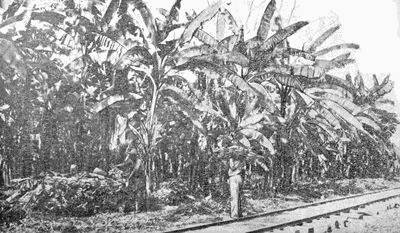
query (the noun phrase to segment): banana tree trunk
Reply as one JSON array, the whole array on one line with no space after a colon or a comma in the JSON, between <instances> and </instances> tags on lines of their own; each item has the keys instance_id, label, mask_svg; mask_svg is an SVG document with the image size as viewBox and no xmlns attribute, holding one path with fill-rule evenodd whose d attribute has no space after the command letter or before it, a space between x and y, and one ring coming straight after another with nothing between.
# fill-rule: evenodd
<instances>
[{"instance_id":1,"label":"banana tree trunk","mask_svg":"<svg viewBox=\"0 0 400 233\"><path fill-rule=\"evenodd\" d=\"M299 173L299 163L296 159L296 163L293 165L292 170L292 183L296 183L298 181Z\"/></svg>"}]
</instances>

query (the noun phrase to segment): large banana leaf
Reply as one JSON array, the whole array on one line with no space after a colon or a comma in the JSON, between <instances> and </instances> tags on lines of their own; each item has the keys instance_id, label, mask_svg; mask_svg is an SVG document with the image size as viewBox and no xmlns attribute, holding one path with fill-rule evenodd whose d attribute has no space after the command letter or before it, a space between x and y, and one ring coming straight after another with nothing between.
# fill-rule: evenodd
<instances>
[{"instance_id":1,"label":"large banana leaf","mask_svg":"<svg viewBox=\"0 0 400 233\"><path fill-rule=\"evenodd\" d=\"M267 6L261 19L259 27L257 33L257 38L258 36L259 40L264 41L268 38L268 34L270 27L270 23L273 15L276 9L276 4L275 0L271 0Z\"/></svg>"},{"instance_id":2,"label":"large banana leaf","mask_svg":"<svg viewBox=\"0 0 400 233\"><path fill-rule=\"evenodd\" d=\"M322 129L323 131L329 135L330 139L330 140L334 141L338 138L339 138L338 134L337 134L335 129L330 125L323 123L323 122L316 119L311 119L307 121L309 124L313 124L318 127Z\"/></svg>"},{"instance_id":3,"label":"large banana leaf","mask_svg":"<svg viewBox=\"0 0 400 233\"><path fill-rule=\"evenodd\" d=\"M57 12L51 11L46 11L42 12L32 12L32 20L37 20L49 23L56 26L62 24L64 21L66 17L62 14Z\"/></svg>"},{"instance_id":4,"label":"large banana leaf","mask_svg":"<svg viewBox=\"0 0 400 233\"><path fill-rule=\"evenodd\" d=\"M319 37L307 48L305 50L309 52L315 52L317 48L318 47L323 44L326 40L340 28L340 25L338 25L331 28L326 31Z\"/></svg>"},{"instance_id":5,"label":"large banana leaf","mask_svg":"<svg viewBox=\"0 0 400 233\"><path fill-rule=\"evenodd\" d=\"M275 154L275 150L273 145L270 140L261 133L255 130L251 129L243 129L239 131L241 133L248 137L251 140L255 140L261 144L261 145L267 149L268 149L271 154Z\"/></svg>"},{"instance_id":6,"label":"large banana leaf","mask_svg":"<svg viewBox=\"0 0 400 233\"><path fill-rule=\"evenodd\" d=\"M110 106L117 102L125 100L124 99L124 97L120 95L113 95L115 96L110 96L99 102L94 105L91 109L92 112L97 113Z\"/></svg>"},{"instance_id":7,"label":"large banana leaf","mask_svg":"<svg viewBox=\"0 0 400 233\"><path fill-rule=\"evenodd\" d=\"M16 70L17 73L23 77L27 77L27 72L26 65L23 59L22 55L19 50L14 44L14 43L8 40L1 38L0 39L0 59L1 59L9 65Z\"/></svg>"},{"instance_id":8,"label":"large banana leaf","mask_svg":"<svg viewBox=\"0 0 400 233\"><path fill-rule=\"evenodd\" d=\"M276 105L273 101L273 99L269 92L260 84L258 83L252 82L248 84L259 94L258 97L264 104L269 112L275 112L278 107Z\"/></svg>"},{"instance_id":9,"label":"large banana leaf","mask_svg":"<svg viewBox=\"0 0 400 233\"><path fill-rule=\"evenodd\" d=\"M292 56L301 57L311 61L315 61L316 57L310 53L299 49L291 48L290 47L285 49L284 53Z\"/></svg>"},{"instance_id":10,"label":"large banana leaf","mask_svg":"<svg viewBox=\"0 0 400 233\"><path fill-rule=\"evenodd\" d=\"M332 59L331 61L337 62L338 61L349 59L349 58L351 54L352 53L347 53L340 55Z\"/></svg>"},{"instance_id":11,"label":"large banana leaf","mask_svg":"<svg viewBox=\"0 0 400 233\"><path fill-rule=\"evenodd\" d=\"M337 50L346 49L358 49L361 47L357 44L351 43L344 43L346 44L341 44L332 46L318 51L313 54L316 56L321 56L333 51Z\"/></svg>"},{"instance_id":12,"label":"large banana leaf","mask_svg":"<svg viewBox=\"0 0 400 233\"><path fill-rule=\"evenodd\" d=\"M198 46L192 46L188 48L184 49L175 55L175 58L178 59L184 57L188 58L197 56L206 55L207 55L213 52L214 50L211 46L207 45L202 45Z\"/></svg>"},{"instance_id":13,"label":"large banana leaf","mask_svg":"<svg viewBox=\"0 0 400 233\"><path fill-rule=\"evenodd\" d=\"M355 104L350 100L346 98L344 98L338 95L330 93L322 92L323 93L319 92L313 93L312 94L318 99L325 99L330 100L335 102L346 109L346 110L350 112L354 115L356 115L362 111L362 108Z\"/></svg>"},{"instance_id":14,"label":"large banana leaf","mask_svg":"<svg viewBox=\"0 0 400 233\"><path fill-rule=\"evenodd\" d=\"M209 45L213 47L218 45L218 41L216 39L206 32L200 29L199 29L194 33L194 37L195 37L199 40L205 44Z\"/></svg>"},{"instance_id":15,"label":"large banana leaf","mask_svg":"<svg viewBox=\"0 0 400 233\"><path fill-rule=\"evenodd\" d=\"M218 53L214 54L204 55L195 57L194 59L199 60L203 60L211 63L216 62L224 62L222 63L231 62L240 65L244 67L247 67L249 63L249 61L247 58L247 57L240 53L235 51L230 52L221 54Z\"/></svg>"},{"instance_id":16,"label":"large banana leaf","mask_svg":"<svg viewBox=\"0 0 400 233\"><path fill-rule=\"evenodd\" d=\"M20 21L22 20L27 12L27 10L24 10L23 12L17 15L10 17L6 19L0 23L0 28L3 28L4 27Z\"/></svg>"},{"instance_id":17,"label":"large banana leaf","mask_svg":"<svg viewBox=\"0 0 400 233\"><path fill-rule=\"evenodd\" d=\"M239 123L239 127L244 128L245 128L250 125L253 125L258 123L264 119L265 115L264 113L256 113L258 114L254 114L244 119Z\"/></svg>"},{"instance_id":18,"label":"large banana leaf","mask_svg":"<svg viewBox=\"0 0 400 233\"><path fill-rule=\"evenodd\" d=\"M369 118L368 117L360 116L356 116L356 117L360 122L369 126L378 131L382 130L381 129L379 125L375 122Z\"/></svg>"},{"instance_id":19,"label":"large banana leaf","mask_svg":"<svg viewBox=\"0 0 400 233\"><path fill-rule=\"evenodd\" d=\"M145 1L139 0L132 0L132 2L136 10L137 9L139 11L146 26L150 34L149 36L154 46L156 46L157 29L156 28L154 19L152 14L150 10L144 2Z\"/></svg>"},{"instance_id":20,"label":"large banana leaf","mask_svg":"<svg viewBox=\"0 0 400 233\"><path fill-rule=\"evenodd\" d=\"M333 129L341 129L342 127L339 120L327 109L323 108L319 111L319 115L324 119L330 124L335 128Z\"/></svg>"},{"instance_id":21,"label":"large banana leaf","mask_svg":"<svg viewBox=\"0 0 400 233\"><path fill-rule=\"evenodd\" d=\"M176 61L176 65L178 66L182 65L191 60L190 58L206 55L210 55L208 54L213 53L214 49L211 46L204 44L203 45L197 46L193 46L183 50L178 53L174 56L174 58Z\"/></svg>"},{"instance_id":22,"label":"large banana leaf","mask_svg":"<svg viewBox=\"0 0 400 233\"><path fill-rule=\"evenodd\" d=\"M321 102L324 107L334 112L344 121L348 123L353 127L368 135L370 134L367 132L366 132L361 123L355 116L350 113L344 108L335 102L334 101L326 100L322 100Z\"/></svg>"},{"instance_id":23,"label":"large banana leaf","mask_svg":"<svg viewBox=\"0 0 400 233\"><path fill-rule=\"evenodd\" d=\"M325 72L327 72L333 69L338 68L342 68L349 64L355 63L355 60L353 59L342 59L340 60L316 60L314 64L315 67L319 67L325 70Z\"/></svg>"},{"instance_id":24,"label":"large banana leaf","mask_svg":"<svg viewBox=\"0 0 400 233\"><path fill-rule=\"evenodd\" d=\"M226 9L222 12L221 11L222 16L224 16L225 23L228 25L228 29L234 33L235 34L237 34L239 30L238 24L237 23L235 19L230 12Z\"/></svg>"},{"instance_id":25,"label":"large banana leaf","mask_svg":"<svg viewBox=\"0 0 400 233\"><path fill-rule=\"evenodd\" d=\"M355 90L352 86L352 82L348 80L345 80L341 78L332 75L328 75L328 74L324 76L323 79L315 81L316 82L310 82L311 84L314 83L319 87L322 88L328 88L332 89L341 90L345 91L351 94L351 95L355 95Z\"/></svg>"},{"instance_id":26,"label":"large banana leaf","mask_svg":"<svg viewBox=\"0 0 400 233\"><path fill-rule=\"evenodd\" d=\"M321 68L317 66L314 66L302 65L300 66L294 66L292 69L292 73L293 75L302 77L306 79L318 79L325 75L325 71Z\"/></svg>"},{"instance_id":27,"label":"large banana leaf","mask_svg":"<svg viewBox=\"0 0 400 233\"><path fill-rule=\"evenodd\" d=\"M141 62L142 64L149 65L153 64L153 58L152 56L147 49L141 46L135 46L131 48L121 56L118 60L115 65L116 69L120 69L121 70L125 68L126 66L135 62Z\"/></svg>"},{"instance_id":28,"label":"large banana leaf","mask_svg":"<svg viewBox=\"0 0 400 233\"><path fill-rule=\"evenodd\" d=\"M221 0L205 9L190 22L185 29L180 39L180 44L183 44L191 40L196 30L200 28L203 23L209 20L215 16L219 10L224 4L225 3Z\"/></svg>"},{"instance_id":29,"label":"large banana leaf","mask_svg":"<svg viewBox=\"0 0 400 233\"><path fill-rule=\"evenodd\" d=\"M309 24L307 23L309 22L301 21L300 21L278 31L272 36L262 43L261 48L263 50L269 50L273 49L276 45L280 43L287 38L292 35L303 27Z\"/></svg>"}]
</instances>

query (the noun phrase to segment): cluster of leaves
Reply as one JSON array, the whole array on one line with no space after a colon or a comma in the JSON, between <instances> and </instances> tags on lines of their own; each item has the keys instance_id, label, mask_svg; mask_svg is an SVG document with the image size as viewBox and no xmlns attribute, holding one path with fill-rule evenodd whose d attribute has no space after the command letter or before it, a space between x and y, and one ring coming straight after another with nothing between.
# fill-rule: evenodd
<instances>
[{"instance_id":1,"label":"cluster of leaves","mask_svg":"<svg viewBox=\"0 0 400 233\"><path fill-rule=\"evenodd\" d=\"M188 183L181 180L171 179L168 181L162 182L156 192L153 193L153 197L154 197L162 203L166 205L176 205L184 202L190 200L190 197L187 196L191 194L191 193L188 187Z\"/></svg>"},{"instance_id":2,"label":"cluster of leaves","mask_svg":"<svg viewBox=\"0 0 400 233\"><path fill-rule=\"evenodd\" d=\"M40 211L48 213L52 213L65 216L89 216L101 212L110 212L120 211L120 208L130 207L133 208L134 204L133 196L131 194L131 190L127 189L122 181L115 180L105 177L81 173L73 177L53 176L48 175L42 179L19 199L19 201L26 201L25 205L35 211ZM128 208L123 211L131 211Z\"/></svg>"}]
</instances>

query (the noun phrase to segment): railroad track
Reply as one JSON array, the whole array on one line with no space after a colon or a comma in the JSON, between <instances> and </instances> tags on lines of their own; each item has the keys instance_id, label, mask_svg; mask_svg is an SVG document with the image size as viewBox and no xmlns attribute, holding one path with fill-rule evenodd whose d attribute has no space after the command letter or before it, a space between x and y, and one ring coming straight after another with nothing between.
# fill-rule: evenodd
<instances>
[{"instance_id":1,"label":"railroad track","mask_svg":"<svg viewBox=\"0 0 400 233\"><path fill-rule=\"evenodd\" d=\"M381 214L395 208L400 208L400 187L392 189L376 191L328 200L321 201L313 203L290 208L277 210L233 220L228 220L192 226L168 231L165 233L200 232L204 233L225 232L233 233L240 232L254 233L263 232L287 232L298 233L329 232L341 232L337 229L342 229L359 225L365 217Z\"/></svg>"}]
</instances>

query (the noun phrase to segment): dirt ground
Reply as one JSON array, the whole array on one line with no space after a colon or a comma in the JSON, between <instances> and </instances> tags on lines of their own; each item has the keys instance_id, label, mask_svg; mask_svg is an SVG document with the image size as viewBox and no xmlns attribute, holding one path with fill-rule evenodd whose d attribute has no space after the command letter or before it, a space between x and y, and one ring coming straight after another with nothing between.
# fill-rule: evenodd
<instances>
[{"instance_id":1,"label":"dirt ground","mask_svg":"<svg viewBox=\"0 0 400 233\"><path fill-rule=\"evenodd\" d=\"M104 213L89 217L63 217L48 215L41 213L28 213L28 217L22 220L22 224L17 225L15 224L11 225L7 228L0 229L6 232L158 232L190 225L204 223L229 219L228 209L229 207L229 200L214 200L211 198L207 198L200 200L194 200L190 203L183 204L176 206L160 206L160 210L143 213ZM390 181L382 179L355 179L353 180L342 180L334 182L324 182L304 183L294 186L292 190L286 194L280 194L272 198L253 198L247 195L244 205L244 215L249 215L284 208L301 205L311 202L334 198L341 196L400 186L400 179L394 179ZM373 233L373 227L370 227Z\"/></svg>"}]
</instances>

